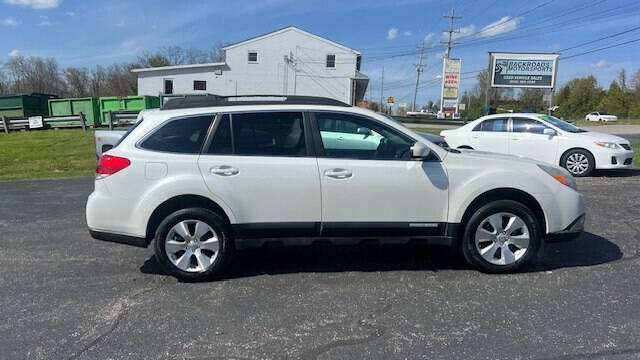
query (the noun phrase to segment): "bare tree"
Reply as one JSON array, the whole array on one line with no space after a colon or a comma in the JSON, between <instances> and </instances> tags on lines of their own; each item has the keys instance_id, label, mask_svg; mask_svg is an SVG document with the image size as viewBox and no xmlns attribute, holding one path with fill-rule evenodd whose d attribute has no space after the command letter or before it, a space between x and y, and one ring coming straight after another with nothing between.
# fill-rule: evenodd
<instances>
[{"instance_id":1,"label":"bare tree","mask_svg":"<svg viewBox=\"0 0 640 360\"><path fill-rule=\"evenodd\" d=\"M16 56L7 62L6 66L9 78L12 83L11 90L17 93L30 93L34 92L38 93L59 94L64 90L62 85L63 83L59 72L57 63L54 59L50 58Z\"/></svg>"},{"instance_id":2,"label":"bare tree","mask_svg":"<svg viewBox=\"0 0 640 360\"><path fill-rule=\"evenodd\" d=\"M69 67L63 70L62 74L66 83L66 92L69 96L76 97L84 97L89 96L91 83L90 79L89 70L86 68L77 68Z\"/></svg>"},{"instance_id":3,"label":"bare tree","mask_svg":"<svg viewBox=\"0 0 640 360\"><path fill-rule=\"evenodd\" d=\"M225 60L225 53L223 49L223 44L219 42L214 45L214 46L211 50L209 56L210 61L213 62L224 62Z\"/></svg>"},{"instance_id":4,"label":"bare tree","mask_svg":"<svg viewBox=\"0 0 640 360\"><path fill-rule=\"evenodd\" d=\"M209 56L206 52L199 49L194 48L190 48L186 51L185 58L185 62L188 64L198 64L205 63L209 62Z\"/></svg>"},{"instance_id":5,"label":"bare tree","mask_svg":"<svg viewBox=\"0 0 640 360\"><path fill-rule=\"evenodd\" d=\"M144 51L138 58L138 62L141 67L158 67L167 66L171 65L168 59L164 55L157 53L151 53Z\"/></svg>"},{"instance_id":6,"label":"bare tree","mask_svg":"<svg viewBox=\"0 0 640 360\"><path fill-rule=\"evenodd\" d=\"M103 96L107 95L107 76L106 71L103 66L98 65L92 70L91 74L90 87L90 92L91 96L97 96L95 97Z\"/></svg>"},{"instance_id":7,"label":"bare tree","mask_svg":"<svg viewBox=\"0 0 640 360\"><path fill-rule=\"evenodd\" d=\"M159 56L164 57L167 61L169 65L179 65L185 63L185 51L179 46L166 46L160 48L158 53L155 55Z\"/></svg>"}]
</instances>

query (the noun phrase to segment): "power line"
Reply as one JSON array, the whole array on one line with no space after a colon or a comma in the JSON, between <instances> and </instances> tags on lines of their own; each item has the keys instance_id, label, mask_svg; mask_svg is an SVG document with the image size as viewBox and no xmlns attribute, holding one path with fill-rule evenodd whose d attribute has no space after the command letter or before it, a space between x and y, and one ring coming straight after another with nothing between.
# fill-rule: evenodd
<instances>
[{"instance_id":1,"label":"power line","mask_svg":"<svg viewBox=\"0 0 640 360\"><path fill-rule=\"evenodd\" d=\"M455 19L461 19L461 17L456 17L455 14L455 10L456 9L452 8L451 15L446 15L442 17L446 18L450 18L450 23L449 30L447 30L443 31L448 33L448 41L446 42L440 42L444 44L446 43L447 45L446 55L445 56L447 59L450 58L451 47L452 43L452 37L453 33L458 33L461 31L457 30L453 31L453 23Z\"/></svg>"},{"instance_id":2,"label":"power line","mask_svg":"<svg viewBox=\"0 0 640 360\"><path fill-rule=\"evenodd\" d=\"M423 66L422 65L424 53L425 43L424 39L423 38L421 49L419 61L419 63L416 68L417 74L416 82L415 87L414 94L413 98L412 111L415 111L417 94L418 90L418 87L420 79L420 75L423 70Z\"/></svg>"},{"instance_id":3,"label":"power line","mask_svg":"<svg viewBox=\"0 0 640 360\"><path fill-rule=\"evenodd\" d=\"M559 52L561 52L577 48L597 42L607 39L619 36L620 35L635 31L639 29L640 29L640 26L638 26L627 30L613 34L597 39L589 41L576 45L566 48L559 50Z\"/></svg>"},{"instance_id":4,"label":"power line","mask_svg":"<svg viewBox=\"0 0 640 360\"><path fill-rule=\"evenodd\" d=\"M640 41L640 37L636 39L630 40L625 42L607 46L587 51L581 53L575 54L568 56L558 58L564 60L568 59L581 56L588 54L621 46L633 43L638 42Z\"/></svg>"}]
</instances>

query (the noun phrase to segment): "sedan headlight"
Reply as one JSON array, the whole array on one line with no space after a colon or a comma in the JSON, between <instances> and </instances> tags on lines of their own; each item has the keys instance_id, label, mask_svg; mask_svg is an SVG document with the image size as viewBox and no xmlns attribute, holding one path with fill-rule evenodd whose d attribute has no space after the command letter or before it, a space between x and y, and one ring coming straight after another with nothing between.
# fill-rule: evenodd
<instances>
[{"instance_id":1,"label":"sedan headlight","mask_svg":"<svg viewBox=\"0 0 640 360\"><path fill-rule=\"evenodd\" d=\"M554 178L554 179L562 184L571 188L577 191L578 190L577 185L573 176L569 172L562 168L557 167L538 164L538 167Z\"/></svg>"},{"instance_id":2,"label":"sedan headlight","mask_svg":"<svg viewBox=\"0 0 640 360\"><path fill-rule=\"evenodd\" d=\"M611 142L602 142L598 141L594 143L599 146L611 149L617 149L619 148L618 144Z\"/></svg>"}]
</instances>

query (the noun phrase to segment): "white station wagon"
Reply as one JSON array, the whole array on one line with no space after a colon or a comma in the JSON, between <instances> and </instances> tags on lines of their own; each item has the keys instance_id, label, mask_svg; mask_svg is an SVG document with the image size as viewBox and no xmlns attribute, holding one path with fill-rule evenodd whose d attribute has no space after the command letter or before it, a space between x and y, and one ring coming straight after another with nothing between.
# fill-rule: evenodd
<instances>
[{"instance_id":1,"label":"white station wagon","mask_svg":"<svg viewBox=\"0 0 640 360\"><path fill-rule=\"evenodd\" d=\"M532 260L543 242L574 238L582 231L585 217L584 200L570 174L559 167L509 156L443 148L384 116L330 99L295 96L283 97L204 97L169 100L161 110L144 114L116 145L102 156L96 171L95 189L88 199L86 213L88 227L93 238L146 247L153 241L157 259L167 271L180 279L196 280L220 277L236 249L277 241L285 244L309 244L319 239L341 243L376 238L389 243L420 242L458 247L468 262L482 271L506 272L518 269Z\"/></svg>"},{"instance_id":2,"label":"white station wagon","mask_svg":"<svg viewBox=\"0 0 640 360\"><path fill-rule=\"evenodd\" d=\"M628 140L614 135L584 130L552 116L542 114L520 113L486 115L457 129L441 131L441 135L452 148L469 149L507 154L524 157L564 167L575 176L588 176L596 169L619 169L632 167L634 153Z\"/></svg>"}]
</instances>

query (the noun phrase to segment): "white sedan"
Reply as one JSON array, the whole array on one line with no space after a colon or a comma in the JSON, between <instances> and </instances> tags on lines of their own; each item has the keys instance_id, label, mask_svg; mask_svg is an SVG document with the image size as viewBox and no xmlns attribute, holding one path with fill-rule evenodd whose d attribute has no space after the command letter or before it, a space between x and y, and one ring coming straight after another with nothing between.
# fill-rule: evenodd
<instances>
[{"instance_id":1,"label":"white sedan","mask_svg":"<svg viewBox=\"0 0 640 360\"><path fill-rule=\"evenodd\" d=\"M583 130L573 125L549 115L525 113L499 114L485 116L456 129L442 131L440 135L444 138L451 148L470 149L515 155L562 166L575 176L588 176L596 169L615 169L631 167L634 153L628 140L614 135Z\"/></svg>"},{"instance_id":2,"label":"white sedan","mask_svg":"<svg viewBox=\"0 0 640 360\"><path fill-rule=\"evenodd\" d=\"M618 118L616 118L618 117L607 112L594 112L587 114L585 118L587 120L585 121L598 122L616 122Z\"/></svg>"}]
</instances>

